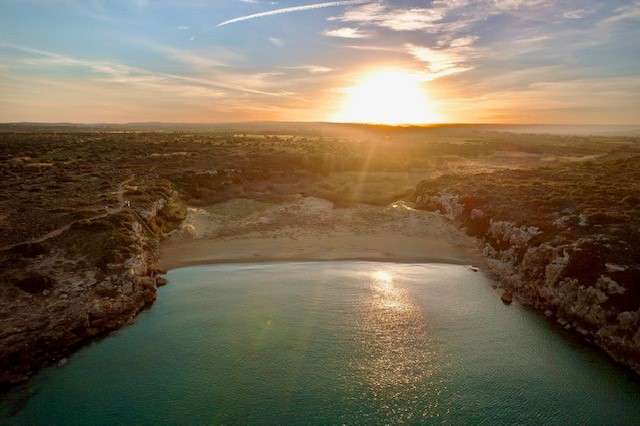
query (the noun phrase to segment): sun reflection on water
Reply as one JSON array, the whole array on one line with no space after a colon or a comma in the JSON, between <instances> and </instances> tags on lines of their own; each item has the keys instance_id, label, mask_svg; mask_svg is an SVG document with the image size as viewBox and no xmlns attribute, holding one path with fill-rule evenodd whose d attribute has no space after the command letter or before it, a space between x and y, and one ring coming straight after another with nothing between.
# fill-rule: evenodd
<instances>
[{"instance_id":1,"label":"sun reflection on water","mask_svg":"<svg viewBox=\"0 0 640 426\"><path fill-rule=\"evenodd\" d=\"M427 324L421 311L402 284L395 281L392 272L387 270L379 270L371 273L368 280L371 291L371 298L364 302L361 324L363 355L356 360L356 367L364 377L370 388L365 391L378 405L378 409L387 415L390 420L405 421L418 421L438 417L442 407L438 407L438 396L446 385L438 375L441 366ZM428 401L425 405L425 395L429 395Z\"/></svg>"}]
</instances>

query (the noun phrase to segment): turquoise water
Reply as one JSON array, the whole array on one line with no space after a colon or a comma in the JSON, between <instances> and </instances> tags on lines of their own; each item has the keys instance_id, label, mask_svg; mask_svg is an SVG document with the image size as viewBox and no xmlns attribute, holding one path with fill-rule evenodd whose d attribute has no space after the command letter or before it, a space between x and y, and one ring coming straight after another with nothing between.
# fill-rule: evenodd
<instances>
[{"instance_id":1,"label":"turquoise water","mask_svg":"<svg viewBox=\"0 0 640 426\"><path fill-rule=\"evenodd\" d=\"M611 363L604 355L581 344L560 330L552 330L545 319L514 304L503 306L486 277L461 266L430 264L397 264L366 262L324 262L209 266L185 268L169 272L170 285L160 289L158 301L133 325L77 353L65 366L48 369L4 399L1 423L18 424L344 424L407 423L450 424L640 424L640 384L635 375Z\"/></svg>"}]
</instances>

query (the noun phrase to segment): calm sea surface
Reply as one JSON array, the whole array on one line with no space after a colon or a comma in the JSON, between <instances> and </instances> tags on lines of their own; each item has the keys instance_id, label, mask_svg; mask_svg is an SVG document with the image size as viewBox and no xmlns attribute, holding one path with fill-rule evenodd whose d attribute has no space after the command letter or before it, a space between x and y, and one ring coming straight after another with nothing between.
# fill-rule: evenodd
<instances>
[{"instance_id":1,"label":"calm sea surface","mask_svg":"<svg viewBox=\"0 0 640 426\"><path fill-rule=\"evenodd\" d=\"M551 326L546 319L516 305L504 306L484 275L461 266L430 264L397 264L366 262L323 262L208 266L181 269L169 272L170 285L160 289L158 301L135 324L75 354L65 366L47 369L23 387L4 397L0 423L33 424L266 424L373 424L377 423L478 424L640 424L640 384L635 375L611 363L605 356Z\"/></svg>"}]
</instances>

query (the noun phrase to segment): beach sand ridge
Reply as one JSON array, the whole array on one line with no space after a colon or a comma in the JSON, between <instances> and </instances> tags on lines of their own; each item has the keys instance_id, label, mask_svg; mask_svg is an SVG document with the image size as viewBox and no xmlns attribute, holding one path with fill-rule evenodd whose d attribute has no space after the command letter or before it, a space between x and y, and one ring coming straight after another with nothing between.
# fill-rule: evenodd
<instances>
[{"instance_id":1,"label":"beach sand ridge","mask_svg":"<svg viewBox=\"0 0 640 426\"><path fill-rule=\"evenodd\" d=\"M428 262L467 264L477 262L474 241L454 227L438 214L414 209L409 202L396 202L384 207L361 204L346 208L335 208L330 201L311 197L300 197L292 202L270 203L244 199L236 199L204 208L190 208L183 224L163 241L160 252L159 266L168 269L189 265L200 264L242 262L353 260Z\"/></svg>"}]
</instances>

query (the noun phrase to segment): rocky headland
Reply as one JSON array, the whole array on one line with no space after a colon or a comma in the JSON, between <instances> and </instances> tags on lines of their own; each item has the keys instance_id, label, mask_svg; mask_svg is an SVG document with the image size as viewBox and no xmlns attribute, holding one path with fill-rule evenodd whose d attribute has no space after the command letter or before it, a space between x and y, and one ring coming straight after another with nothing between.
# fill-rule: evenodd
<instances>
[{"instance_id":1,"label":"rocky headland","mask_svg":"<svg viewBox=\"0 0 640 426\"><path fill-rule=\"evenodd\" d=\"M0 279L10 285L3 285L0 306L2 325L0 336L0 385L14 384L25 380L41 366L58 361L92 339L131 323L139 312L152 304L156 298L156 287L167 282L157 275L161 272L154 266L158 255L159 238L162 230L156 223L167 219L165 206L170 197L157 199L146 209L120 208L96 218L77 221L53 237L15 245L0 252L0 258L4 267Z\"/></svg>"},{"instance_id":2,"label":"rocky headland","mask_svg":"<svg viewBox=\"0 0 640 426\"><path fill-rule=\"evenodd\" d=\"M421 183L414 194L418 208L439 212L477 239L489 269L502 285L505 301L515 297L520 303L534 307L565 328L574 330L603 349L615 360L640 373L640 231L640 200L635 194L640 194L640 156L627 159L610 159L598 164L589 162L533 171L511 170L469 177L452 176Z\"/></svg>"}]
</instances>

